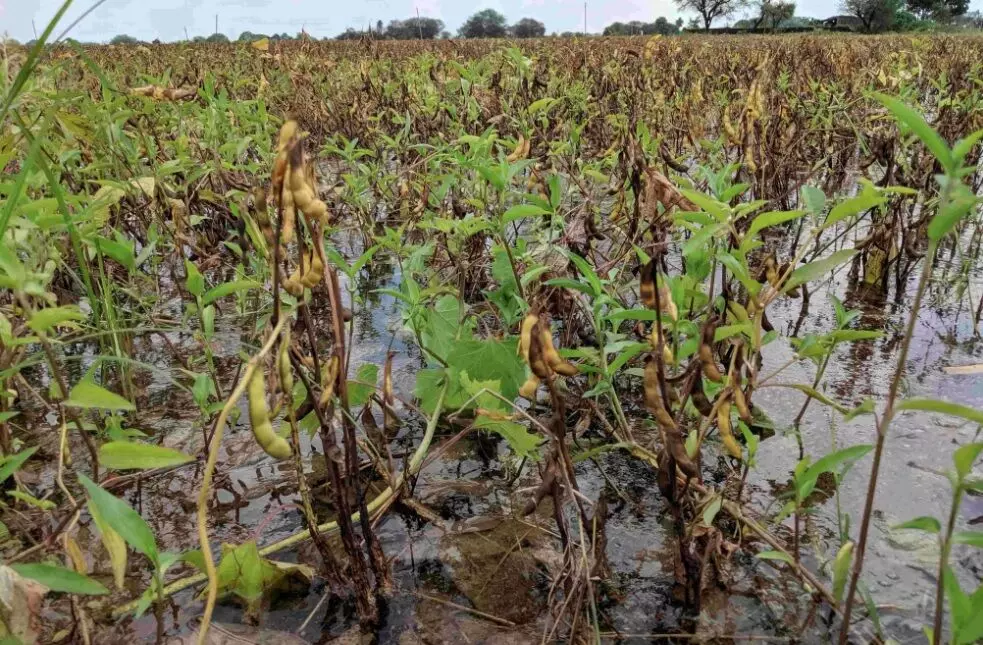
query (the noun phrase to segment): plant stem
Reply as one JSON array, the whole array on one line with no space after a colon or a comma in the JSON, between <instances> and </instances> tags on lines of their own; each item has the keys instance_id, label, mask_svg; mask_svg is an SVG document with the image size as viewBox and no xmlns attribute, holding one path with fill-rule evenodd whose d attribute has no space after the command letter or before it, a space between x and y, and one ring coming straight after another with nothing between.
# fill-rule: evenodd
<instances>
[{"instance_id":1,"label":"plant stem","mask_svg":"<svg viewBox=\"0 0 983 645\"><path fill-rule=\"evenodd\" d=\"M942 541L937 581L933 633L933 645L940 645L942 630L944 590L944 578L951 549L951 540L963 491L962 482L960 482L954 493L945 534Z\"/></svg>"},{"instance_id":2,"label":"plant stem","mask_svg":"<svg viewBox=\"0 0 983 645\"><path fill-rule=\"evenodd\" d=\"M926 254L914 301L900 350L896 368L890 387L886 407L877 426L877 438L862 520L853 570L846 597L839 639L840 645L844 645L848 642L853 602L863 565L881 460L887 434L894 412L895 403L903 376L910 346L913 336L919 310L932 273L932 264L938 242L931 241Z\"/></svg>"}]
</instances>

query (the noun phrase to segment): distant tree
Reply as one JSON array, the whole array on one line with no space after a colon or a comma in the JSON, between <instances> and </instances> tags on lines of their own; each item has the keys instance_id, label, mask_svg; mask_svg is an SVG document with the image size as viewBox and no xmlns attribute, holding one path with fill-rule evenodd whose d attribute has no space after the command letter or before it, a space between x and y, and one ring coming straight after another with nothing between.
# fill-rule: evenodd
<instances>
[{"instance_id":1,"label":"distant tree","mask_svg":"<svg viewBox=\"0 0 983 645\"><path fill-rule=\"evenodd\" d=\"M507 22L505 16L493 9L485 9L469 17L459 30L459 36L466 38L500 38L507 36Z\"/></svg>"},{"instance_id":2,"label":"distant tree","mask_svg":"<svg viewBox=\"0 0 983 645\"><path fill-rule=\"evenodd\" d=\"M384 29L383 25L383 21L381 19L376 21L376 33L381 35L382 34Z\"/></svg>"},{"instance_id":3,"label":"distant tree","mask_svg":"<svg viewBox=\"0 0 983 645\"><path fill-rule=\"evenodd\" d=\"M942 22L948 22L967 13L969 6L969 0L907 0L907 9L919 19L924 20L930 19Z\"/></svg>"},{"instance_id":4,"label":"distant tree","mask_svg":"<svg viewBox=\"0 0 983 645\"><path fill-rule=\"evenodd\" d=\"M673 0L681 11L690 11L698 13L703 23L702 28L708 32L714 20L729 17L749 4L749 0Z\"/></svg>"},{"instance_id":5,"label":"distant tree","mask_svg":"<svg viewBox=\"0 0 983 645\"><path fill-rule=\"evenodd\" d=\"M115 45L131 45L139 43L139 40L133 37L123 34L115 36L110 40L110 44Z\"/></svg>"},{"instance_id":6,"label":"distant tree","mask_svg":"<svg viewBox=\"0 0 983 645\"><path fill-rule=\"evenodd\" d=\"M389 39L402 40L423 39L427 40L436 38L444 28L444 22L438 19L422 17L420 18L413 17L406 20L394 20L389 23L384 32L384 37Z\"/></svg>"},{"instance_id":7,"label":"distant tree","mask_svg":"<svg viewBox=\"0 0 983 645\"><path fill-rule=\"evenodd\" d=\"M583 32L565 31L559 34L559 37L564 38L573 38L583 36Z\"/></svg>"},{"instance_id":8,"label":"distant tree","mask_svg":"<svg viewBox=\"0 0 983 645\"><path fill-rule=\"evenodd\" d=\"M795 15L796 3L779 0L759 0L756 5L757 15L751 22L754 29L762 28L767 29L775 29L782 21L790 19Z\"/></svg>"},{"instance_id":9,"label":"distant tree","mask_svg":"<svg viewBox=\"0 0 983 645\"><path fill-rule=\"evenodd\" d=\"M608 25L603 31L603 35L673 35L679 33L682 22L681 20L674 23L669 21L664 17L659 17L654 22L648 23L644 23L640 21L631 21L627 23L617 22Z\"/></svg>"},{"instance_id":10,"label":"distant tree","mask_svg":"<svg viewBox=\"0 0 983 645\"><path fill-rule=\"evenodd\" d=\"M510 29L511 35L516 38L538 38L544 36L546 29L543 23L532 18L523 18L514 24Z\"/></svg>"},{"instance_id":11,"label":"distant tree","mask_svg":"<svg viewBox=\"0 0 983 645\"><path fill-rule=\"evenodd\" d=\"M260 34L247 31L243 31L239 36L237 40L239 42L252 42L268 37L264 34Z\"/></svg>"},{"instance_id":12,"label":"distant tree","mask_svg":"<svg viewBox=\"0 0 983 645\"><path fill-rule=\"evenodd\" d=\"M446 30L442 30L440 34L440 38L446 40L446 39L450 39L452 36L450 32Z\"/></svg>"},{"instance_id":13,"label":"distant tree","mask_svg":"<svg viewBox=\"0 0 983 645\"><path fill-rule=\"evenodd\" d=\"M878 32L893 28L898 12L901 8L902 0L843 0L842 9L850 15L858 18L861 22L865 31L870 32Z\"/></svg>"},{"instance_id":14,"label":"distant tree","mask_svg":"<svg viewBox=\"0 0 983 645\"><path fill-rule=\"evenodd\" d=\"M216 33L209 36L205 39L205 42L214 43L226 43L230 42L228 37L220 33Z\"/></svg>"},{"instance_id":15,"label":"distant tree","mask_svg":"<svg viewBox=\"0 0 983 645\"><path fill-rule=\"evenodd\" d=\"M348 28L342 33L336 36L336 40L357 40L362 38L365 36L364 32L359 31L352 28Z\"/></svg>"}]
</instances>

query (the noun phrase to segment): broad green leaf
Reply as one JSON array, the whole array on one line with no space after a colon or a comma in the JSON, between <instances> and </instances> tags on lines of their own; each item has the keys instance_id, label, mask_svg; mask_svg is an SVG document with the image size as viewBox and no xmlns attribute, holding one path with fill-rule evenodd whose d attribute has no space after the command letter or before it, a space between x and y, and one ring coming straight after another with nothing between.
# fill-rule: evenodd
<instances>
[{"instance_id":1,"label":"broad green leaf","mask_svg":"<svg viewBox=\"0 0 983 645\"><path fill-rule=\"evenodd\" d=\"M983 449L983 443L978 442L962 446L955 451L953 455L953 461L960 480L965 479L970 473L976 460Z\"/></svg>"},{"instance_id":2,"label":"broad green leaf","mask_svg":"<svg viewBox=\"0 0 983 645\"><path fill-rule=\"evenodd\" d=\"M804 500L812 491L821 473L829 472L840 474L843 467L848 466L865 456L874 446L862 444L838 450L824 456L808 467L801 477L797 477L797 490L799 501Z\"/></svg>"},{"instance_id":3,"label":"broad green leaf","mask_svg":"<svg viewBox=\"0 0 983 645\"><path fill-rule=\"evenodd\" d=\"M207 305L223 297L230 295L239 291L262 288L263 285L258 282L250 280L238 280L227 282L219 285L205 292L202 298L202 304Z\"/></svg>"},{"instance_id":4,"label":"broad green leaf","mask_svg":"<svg viewBox=\"0 0 983 645\"><path fill-rule=\"evenodd\" d=\"M762 229L798 219L807 213L801 210L794 211L772 211L759 214L752 222L748 230L747 235L749 238L755 235Z\"/></svg>"},{"instance_id":5,"label":"broad green leaf","mask_svg":"<svg viewBox=\"0 0 983 645\"><path fill-rule=\"evenodd\" d=\"M9 567L22 576L37 581L49 589L56 592L84 595L100 595L107 594L108 590L101 583L75 571L59 566L41 563L21 564L14 564Z\"/></svg>"},{"instance_id":6,"label":"broad green leaf","mask_svg":"<svg viewBox=\"0 0 983 645\"><path fill-rule=\"evenodd\" d=\"M794 269L787 283L783 288L783 291L787 291L803 283L817 279L832 271L853 257L857 251L853 249L841 249L822 259L798 267Z\"/></svg>"},{"instance_id":7,"label":"broad green leaf","mask_svg":"<svg viewBox=\"0 0 983 645\"><path fill-rule=\"evenodd\" d=\"M191 462L193 458L179 451L162 446L124 441L113 441L103 444L99 449L99 462L105 467L116 470L164 468Z\"/></svg>"},{"instance_id":8,"label":"broad green leaf","mask_svg":"<svg viewBox=\"0 0 983 645\"><path fill-rule=\"evenodd\" d=\"M27 325L34 331L38 333L45 333L55 326L64 324L70 321L84 321L88 317L75 305L68 305L64 306L43 308L35 311Z\"/></svg>"},{"instance_id":9,"label":"broad green leaf","mask_svg":"<svg viewBox=\"0 0 983 645\"><path fill-rule=\"evenodd\" d=\"M961 139L953 146L952 152L955 163L962 163L966 157L972 150L975 145L983 138L983 130L979 130Z\"/></svg>"},{"instance_id":10,"label":"broad green leaf","mask_svg":"<svg viewBox=\"0 0 983 645\"><path fill-rule=\"evenodd\" d=\"M360 407L366 404L375 390L378 379L378 365L373 363L365 363L359 367L354 380L349 380L347 385L348 391L349 405L353 407Z\"/></svg>"},{"instance_id":11,"label":"broad green leaf","mask_svg":"<svg viewBox=\"0 0 983 645\"><path fill-rule=\"evenodd\" d=\"M792 558L786 553L778 551L768 550L767 551L763 551L756 554L757 558L765 560L776 560L792 564L793 562Z\"/></svg>"},{"instance_id":12,"label":"broad green leaf","mask_svg":"<svg viewBox=\"0 0 983 645\"><path fill-rule=\"evenodd\" d=\"M480 429L494 432L500 435L506 440L513 452L522 457L526 457L535 460L539 458L538 445L543 438L529 432L525 426L509 420L497 419L486 416L478 416L473 423L474 427Z\"/></svg>"},{"instance_id":13,"label":"broad green leaf","mask_svg":"<svg viewBox=\"0 0 983 645\"><path fill-rule=\"evenodd\" d=\"M109 239L98 235L95 239L95 244L100 253L112 259L131 272L137 267L135 263L134 246L132 242L127 243Z\"/></svg>"},{"instance_id":14,"label":"broad green leaf","mask_svg":"<svg viewBox=\"0 0 983 645\"><path fill-rule=\"evenodd\" d=\"M102 488L83 474L78 474L78 478L86 490L90 505L96 506L99 514L111 528L119 534L130 547L143 554L156 565L160 561L154 535L145 520L131 507L125 502Z\"/></svg>"},{"instance_id":15,"label":"broad green leaf","mask_svg":"<svg viewBox=\"0 0 983 645\"><path fill-rule=\"evenodd\" d=\"M447 358L448 363L457 380L461 372L466 372L471 379L479 381L497 381L501 386L501 394L510 401L517 396L519 388L525 380L525 366L517 351L517 338L502 341L490 339L480 340L462 340L453 344Z\"/></svg>"},{"instance_id":16,"label":"broad green leaf","mask_svg":"<svg viewBox=\"0 0 983 645\"><path fill-rule=\"evenodd\" d=\"M18 453L4 457L0 461L0 483L4 482L20 468L27 459L37 451L38 447L35 446L21 451Z\"/></svg>"},{"instance_id":17,"label":"broad green leaf","mask_svg":"<svg viewBox=\"0 0 983 645\"><path fill-rule=\"evenodd\" d=\"M111 410L135 411L135 407L130 401L101 387L90 380L83 380L74 386L64 404L69 407L82 408L91 408Z\"/></svg>"},{"instance_id":18,"label":"broad green leaf","mask_svg":"<svg viewBox=\"0 0 983 645\"><path fill-rule=\"evenodd\" d=\"M845 219L862 213L884 202L885 198L872 189L867 189L856 196L845 200L833 207L821 228L826 229Z\"/></svg>"},{"instance_id":19,"label":"broad green leaf","mask_svg":"<svg viewBox=\"0 0 983 645\"><path fill-rule=\"evenodd\" d=\"M901 401L896 408L899 411L920 411L941 413L965 419L974 423L983 425L983 411L971 407L942 400L925 398L912 398Z\"/></svg>"},{"instance_id":20,"label":"broad green leaf","mask_svg":"<svg viewBox=\"0 0 983 645\"><path fill-rule=\"evenodd\" d=\"M185 260L185 264L187 276L186 280L185 287L193 296L200 296L204 293L205 283L204 278L194 263L189 260Z\"/></svg>"},{"instance_id":21,"label":"broad green leaf","mask_svg":"<svg viewBox=\"0 0 983 645\"><path fill-rule=\"evenodd\" d=\"M856 330L835 330L827 335L833 343L848 342L877 339L883 337L883 332L878 331Z\"/></svg>"},{"instance_id":22,"label":"broad green leaf","mask_svg":"<svg viewBox=\"0 0 983 645\"><path fill-rule=\"evenodd\" d=\"M530 204L521 204L510 208L502 215L505 224L521 219L531 217L542 216L550 212L538 206Z\"/></svg>"},{"instance_id":23,"label":"broad green leaf","mask_svg":"<svg viewBox=\"0 0 983 645\"><path fill-rule=\"evenodd\" d=\"M728 209L726 206L700 192L687 189L681 189L680 192L688 199L703 210L714 217L719 222L726 222L729 216Z\"/></svg>"},{"instance_id":24,"label":"broad green leaf","mask_svg":"<svg viewBox=\"0 0 983 645\"><path fill-rule=\"evenodd\" d=\"M731 273L752 295L756 296L760 290L760 284L751 277L746 266L739 259L728 253L719 253L718 258L719 262L725 266Z\"/></svg>"},{"instance_id":25,"label":"broad green leaf","mask_svg":"<svg viewBox=\"0 0 983 645\"><path fill-rule=\"evenodd\" d=\"M753 330L752 326L750 322L742 322L735 324L718 327L715 331L714 342L719 342L723 340L737 335L743 333L750 338L752 334Z\"/></svg>"},{"instance_id":26,"label":"broad green leaf","mask_svg":"<svg viewBox=\"0 0 983 645\"><path fill-rule=\"evenodd\" d=\"M897 530L917 530L929 533L936 534L941 530L940 522L936 518L928 516L921 516L894 526L890 528Z\"/></svg>"},{"instance_id":27,"label":"broad green leaf","mask_svg":"<svg viewBox=\"0 0 983 645\"><path fill-rule=\"evenodd\" d=\"M802 187L801 195L806 207L810 212L817 215L822 213L825 209L826 200L826 196L822 190L813 186L806 185Z\"/></svg>"},{"instance_id":28,"label":"broad green leaf","mask_svg":"<svg viewBox=\"0 0 983 645\"><path fill-rule=\"evenodd\" d=\"M957 168L951 152L946 142L924 119L920 114L898 99L887 95L875 92L874 96L894 115L896 119L904 124L920 139L936 158L947 172L952 172Z\"/></svg>"}]
</instances>

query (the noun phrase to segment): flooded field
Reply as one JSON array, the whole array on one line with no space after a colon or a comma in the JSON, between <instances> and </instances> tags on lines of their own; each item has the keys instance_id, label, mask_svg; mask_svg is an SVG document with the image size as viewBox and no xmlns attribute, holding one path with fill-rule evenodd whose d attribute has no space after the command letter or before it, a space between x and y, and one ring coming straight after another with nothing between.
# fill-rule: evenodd
<instances>
[{"instance_id":1,"label":"flooded field","mask_svg":"<svg viewBox=\"0 0 983 645\"><path fill-rule=\"evenodd\" d=\"M775 38L741 39L603 39L514 47L462 44L459 50L278 44L275 50L205 47L228 71L191 69L175 47L142 47L126 62L120 48L53 49L31 71L34 81L4 113L0 345L2 482L9 497L2 513L3 629L25 642L136 643L488 643L778 640L916 643L935 624L955 642L976 640L973 613L983 571L979 451L983 373L980 199L983 110L978 92L983 41L973 38ZM181 101L120 92L137 79L196 88ZM701 61L710 49L715 60L701 73L665 63ZM16 51L7 64L36 63Z\"/></svg>"}]
</instances>

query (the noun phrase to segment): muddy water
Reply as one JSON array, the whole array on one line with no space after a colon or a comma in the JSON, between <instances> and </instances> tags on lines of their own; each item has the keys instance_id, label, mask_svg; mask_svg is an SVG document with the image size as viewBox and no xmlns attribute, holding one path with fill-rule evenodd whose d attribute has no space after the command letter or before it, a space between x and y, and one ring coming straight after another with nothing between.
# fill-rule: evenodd
<instances>
[{"instance_id":1,"label":"muddy water","mask_svg":"<svg viewBox=\"0 0 983 645\"><path fill-rule=\"evenodd\" d=\"M424 469L415 488L416 496L442 519L432 523L397 508L381 519L377 531L392 565L397 591L385 608L377 639L382 643L453 642L539 642L548 622L550 575L559 566L551 518L534 515L520 522L511 512L526 501L521 491L538 480L530 467L512 488L506 485L517 464L503 443L473 434ZM908 413L895 420L887 445L864 575L887 631L898 638L915 638L930 618L937 550L932 541L888 529L893 524L920 515L944 516L948 511L948 484L933 472L948 467L955 445L973 439L975 428L928 415ZM612 572L600 604L602 630L613 638L640 641L693 626L673 594L672 526L651 468L622 452L610 452L578 465L578 480L587 498L607 497L611 511L607 527L607 555ZM232 425L223 447L209 525L215 544L258 539L262 546L302 529L291 467L272 462L258 448L243 421ZM825 293L837 293L849 307L864 310L858 326L886 332L878 341L841 346L823 381L830 392L847 403L873 397L881 407L893 374L910 298L875 298L852 286L844 269L823 289L814 294L801 333L828 331L834 318ZM777 637L799 636L809 610L799 583L739 550L727 569L726 586L709 590L696 629L704 637L738 634ZM943 366L978 363L983 348L973 336L970 315L931 297L918 323L902 392L911 396L938 396L973 406L983 398L982 377L946 375ZM372 290L399 284L398 268L378 255L362 294L370 305L356 310L352 371L365 361L381 365L389 348L395 350L394 383L398 395L410 399L421 359L403 329L396 301ZM191 465L128 488L123 495L148 519L163 550L195 549L194 498L202 473ZM316 580L307 591L276 596L262 617L264 628L294 633L309 643L352 638L357 621L353 607L329 594L322 581ZM774 513L774 492L786 485L799 453L788 427L803 402L802 394L769 387L755 394L755 400L775 422L779 432L761 443L758 468L748 479L753 507ZM152 406L141 415L141 429L193 454L202 444L189 396L156 378L147 389ZM840 446L874 441L871 416L844 423L813 402L801 426L807 453L818 456L828 452L835 441ZM803 556L807 565L818 569L838 542L836 502L830 498L819 502L806 523ZM192 590L176 594L164 616L165 633L172 638L194 631L201 607ZM858 525L870 466L870 457L858 463L839 490L842 508ZM101 642L153 641L157 628L152 617L125 621L104 633ZM975 586L983 571L981 553L965 548L954 552L953 563L965 587ZM240 349L240 330L230 315L215 345L220 365ZM776 303L772 321L787 333L798 316L800 300L787 299ZM423 430L409 414L393 450L413 450ZM775 342L766 350L765 374L793 356L787 343ZM814 367L799 363L787 369L780 381L811 384ZM241 607L222 602L216 612L216 621L235 625L245 618ZM983 503L968 497L959 521L963 529L983 514ZM170 354L151 344L142 359L165 368ZM303 547L276 556L285 561L313 562L311 548ZM826 628L820 618L805 635L807 640L823 640ZM305 448L309 471L321 450L317 438ZM190 335L171 335L176 347L197 351ZM445 429L435 441L435 447L457 430ZM784 538L790 535L789 523L773 530ZM947 286L939 282L932 290L942 294Z\"/></svg>"}]
</instances>

